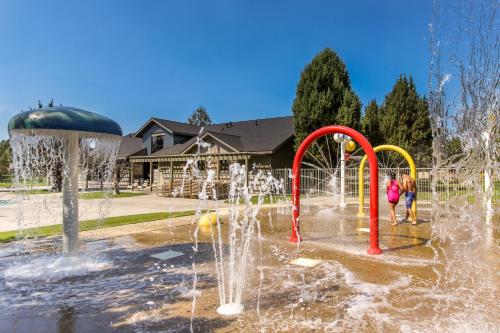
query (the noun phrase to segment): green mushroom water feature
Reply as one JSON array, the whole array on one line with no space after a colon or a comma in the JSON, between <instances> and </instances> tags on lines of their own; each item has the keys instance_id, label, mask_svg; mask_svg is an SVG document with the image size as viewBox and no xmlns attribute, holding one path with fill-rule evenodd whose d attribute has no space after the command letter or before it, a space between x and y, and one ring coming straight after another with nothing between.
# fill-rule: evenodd
<instances>
[{"instance_id":1,"label":"green mushroom water feature","mask_svg":"<svg viewBox=\"0 0 500 333\"><path fill-rule=\"evenodd\" d=\"M50 185L62 184L62 204L63 250L64 254L72 256L78 254L79 246L79 211L78 207L79 185L79 178L90 179L96 179L102 185L111 183L114 166L122 132L121 127L114 121L101 115L74 107L61 106L44 108L22 112L16 115L9 121L8 128L13 155L14 181L18 189L26 189L37 179L46 179ZM18 223L23 226L23 215L21 211L18 217Z\"/></svg>"}]
</instances>

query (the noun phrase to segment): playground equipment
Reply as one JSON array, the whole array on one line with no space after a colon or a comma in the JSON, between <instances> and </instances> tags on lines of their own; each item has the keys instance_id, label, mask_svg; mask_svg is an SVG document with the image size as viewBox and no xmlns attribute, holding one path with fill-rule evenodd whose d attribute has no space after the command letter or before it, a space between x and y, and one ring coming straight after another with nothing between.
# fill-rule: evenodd
<instances>
[{"instance_id":1,"label":"playground equipment","mask_svg":"<svg viewBox=\"0 0 500 333\"><path fill-rule=\"evenodd\" d=\"M122 134L122 130L118 123L104 116L88 111L73 107L58 106L38 109L19 113L10 119L8 126L13 154L16 156L14 166L15 173L22 176L29 173L32 168L40 168L40 164L34 163L30 159L39 160L47 157L49 162L51 155L55 155L59 144L62 148L62 170L63 238L63 252L68 255L77 255L79 247L79 238L78 183L80 166L85 164L80 162L81 154L82 140L90 139L95 140L93 144L97 144L99 140L104 143L109 143L109 146L101 156L95 156L95 160L109 160L105 174L112 175L117 150ZM31 151L38 151L41 145L45 148L44 154L32 156ZM39 137L41 140L29 140L30 137Z\"/></svg>"},{"instance_id":2,"label":"playground equipment","mask_svg":"<svg viewBox=\"0 0 500 333\"><path fill-rule=\"evenodd\" d=\"M346 143L346 151L350 153L351 153L356 149L356 145L354 141L351 140Z\"/></svg>"},{"instance_id":3,"label":"playground equipment","mask_svg":"<svg viewBox=\"0 0 500 333\"><path fill-rule=\"evenodd\" d=\"M352 138L347 135L339 133L334 134L334 141L340 144L340 165L341 177L340 184L340 195L341 201L339 205L342 208L346 207L345 196L345 181L346 153L346 146L350 143L352 143Z\"/></svg>"},{"instance_id":4,"label":"playground equipment","mask_svg":"<svg viewBox=\"0 0 500 333\"><path fill-rule=\"evenodd\" d=\"M341 174L340 181L340 195L341 201L339 205L342 208L346 207L345 196L345 179L346 157L347 156L346 152L351 153L355 150L356 146L355 142L348 136L337 132L334 136L334 141L340 144L340 170Z\"/></svg>"},{"instance_id":5,"label":"playground equipment","mask_svg":"<svg viewBox=\"0 0 500 333\"><path fill-rule=\"evenodd\" d=\"M326 135L339 133L350 137L362 147L367 157L370 168L370 247L367 252L370 254L380 254L379 242L378 225L379 214L378 213L378 165L375 153L371 145L368 141L362 134L351 128L343 126L331 125L319 129L310 134L302 143L298 149L293 162L292 197L293 214L292 223L292 234L290 238L290 242L300 242L300 230L299 226L300 212L300 173L303 157L310 145L317 139Z\"/></svg>"},{"instance_id":6,"label":"playground equipment","mask_svg":"<svg viewBox=\"0 0 500 333\"><path fill-rule=\"evenodd\" d=\"M217 217L216 213L206 213L208 214L203 214L200 218L198 224L201 227L206 227L211 225L215 225L217 222Z\"/></svg>"},{"instance_id":7,"label":"playground equipment","mask_svg":"<svg viewBox=\"0 0 500 333\"><path fill-rule=\"evenodd\" d=\"M373 149L375 153L383 151L392 151L397 153L401 155L407 162L409 166L410 170L410 174L416 181L416 167L413 159L409 153L405 150L400 147L392 145L381 145L374 148ZM365 216L364 209L364 171L368 155L365 155L362 159L360 163L359 172L359 201L358 216L361 217ZM412 209L417 217L416 203L416 199L412 205ZM371 169L371 163L370 166Z\"/></svg>"}]
</instances>

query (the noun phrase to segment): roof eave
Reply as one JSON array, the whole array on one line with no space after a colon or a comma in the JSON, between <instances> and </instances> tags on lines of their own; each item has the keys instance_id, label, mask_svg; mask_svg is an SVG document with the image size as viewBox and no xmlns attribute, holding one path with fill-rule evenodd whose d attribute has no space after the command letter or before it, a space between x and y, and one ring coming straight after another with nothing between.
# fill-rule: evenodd
<instances>
[{"instance_id":1,"label":"roof eave","mask_svg":"<svg viewBox=\"0 0 500 333\"><path fill-rule=\"evenodd\" d=\"M293 139L295 135L293 134L285 140L283 141L277 146L273 148L272 153L276 152L278 150L283 146L289 142L289 141Z\"/></svg>"},{"instance_id":2,"label":"roof eave","mask_svg":"<svg viewBox=\"0 0 500 333\"><path fill-rule=\"evenodd\" d=\"M202 139L209 135L211 137L220 143L225 145L230 148L234 150L234 152L239 152L241 151L237 149L230 145L224 141L218 138L209 132L206 132L199 138ZM187 151L192 148L196 145L196 142L195 142L189 146L180 153L183 154Z\"/></svg>"},{"instance_id":3,"label":"roof eave","mask_svg":"<svg viewBox=\"0 0 500 333\"><path fill-rule=\"evenodd\" d=\"M158 121L154 118L152 117L134 134L134 137L137 138L139 137L139 134L143 134L142 132L148 127L151 122L153 122L167 131L172 134L174 133L173 131L163 125Z\"/></svg>"},{"instance_id":4,"label":"roof eave","mask_svg":"<svg viewBox=\"0 0 500 333\"><path fill-rule=\"evenodd\" d=\"M144 159L151 159L175 157L182 157L211 156L238 155L269 155L273 153L272 151L261 151L257 152L247 151L243 151L239 152L233 152L221 153L213 154L215 153L195 154L182 154L160 155L153 155L135 156L131 156L131 158Z\"/></svg>"}]
</instances>

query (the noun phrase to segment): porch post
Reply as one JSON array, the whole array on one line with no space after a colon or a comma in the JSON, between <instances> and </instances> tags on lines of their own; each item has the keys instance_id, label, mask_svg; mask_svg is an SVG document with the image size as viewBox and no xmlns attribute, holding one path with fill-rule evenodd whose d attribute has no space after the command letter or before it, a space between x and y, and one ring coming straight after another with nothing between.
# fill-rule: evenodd
<instances>
[{"instance_id":1,"label":"porch post","mask_svg":"<svg viewBox=\"0 0 500 333\"><path fill-rule=\"evenodd\" d=\"M133 189L134 182L134 164L132 160L130 163L130 181L131 189L133 192L134 188Z\"/></svg>"},{"instance_id":2,"label":"porch post","mask_svg":"<svg viewBox=\"0 0 500 333\"><path fill-rule=\"evenodd\" d=\"M249 158L247 154L245 157L245 180L247 188L248 186L248 181L249 169L248 171L249 163Z\"/></svg>"},{"instance_id":3,"label":"porch post","mask_svg":"<svg viewBox=\"0 0 500 333\"><path fill-rule=\"evenodd\" d=\"M216 176L217 182L218 184L220 180L220 161L218 156L217 155L216 161L217 165L216 163L216 174L217 172Z\"/></svg>"},{"instance_id":4,"label":"porch post","mask_svg":"<svg viewBox=\"0 0 500 333\"><path fill-rule=\"evenodd\" d=\"M173 166L173 162L171 159L170 164L170 178L169 183L170 181L170 185L169 192L170 190L170 195L172 195L173 189L174 180L173 179L174 175Z\"/></svg>"},{"instance_id":5,"label":"porch post","mask_svg":"<svg viewBox=\"0 0 500 333\"><path fill-rule=\"evenodd\" d=\"M149 183L150 191L152 190L153 176L153 162L154 161L150 160L149 165Z\"/></svg>"}]
</instances>

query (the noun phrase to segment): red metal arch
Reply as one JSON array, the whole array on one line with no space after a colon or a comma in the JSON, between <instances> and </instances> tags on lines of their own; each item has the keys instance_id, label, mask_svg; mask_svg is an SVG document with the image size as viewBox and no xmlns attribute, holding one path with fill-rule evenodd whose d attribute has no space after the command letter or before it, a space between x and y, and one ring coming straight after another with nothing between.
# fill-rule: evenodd
<instances>
[{"instance_id":1,"label":"red metal arch","mask_svg":"<svg viewBox=\"0 0 500 333\"><path fill-rule=\"evenodd\" d=\"M349 136L362 147L368 158L370 170L370 247L367 252L370 254L380 254L378 224L379 215L378 210L378 165L376 155L371 145L363 135L355 130L346 126L330 125L319 129L310 134L302 143L296 153L293 164L292 195L293 214L292 225L292 234L290 238L290 242L298 242L300 239L299 233L300 201L300 170L303 157L309 147L316 139L329 134L341 133Z\"/></svg>"}]
</instances>

